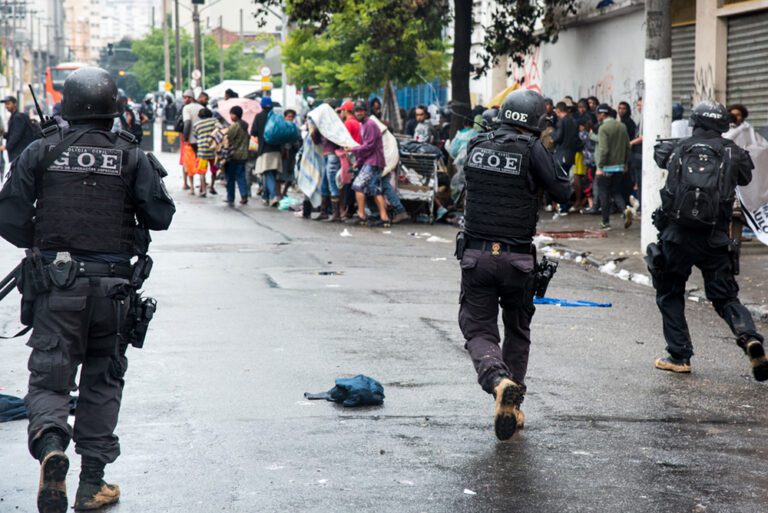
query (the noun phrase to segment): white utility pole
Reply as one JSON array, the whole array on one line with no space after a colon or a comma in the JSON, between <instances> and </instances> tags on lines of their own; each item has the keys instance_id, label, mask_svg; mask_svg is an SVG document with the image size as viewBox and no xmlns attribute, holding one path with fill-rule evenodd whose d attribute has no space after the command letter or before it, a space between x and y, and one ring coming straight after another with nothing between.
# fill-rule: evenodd
<instances>
[{"instance_id":1,"label":"white utility pole","mask_svg":"<svg viewBox=\"0 0 768 513\"><path fill-rule=\"evenodd\" d=\"M666 173L657 166L653 159L653 149L656 137L669 138L671 123L671 84L672 80L671 43L671 0L645 0L646 22L646 52L644 66L645 96L643 100L643 138L642 197L641 252L645 252L647 245L657 240L657 230L652 224L651 214L662 204L659 192L665 181Z\"/></svg>"}]
</instances>

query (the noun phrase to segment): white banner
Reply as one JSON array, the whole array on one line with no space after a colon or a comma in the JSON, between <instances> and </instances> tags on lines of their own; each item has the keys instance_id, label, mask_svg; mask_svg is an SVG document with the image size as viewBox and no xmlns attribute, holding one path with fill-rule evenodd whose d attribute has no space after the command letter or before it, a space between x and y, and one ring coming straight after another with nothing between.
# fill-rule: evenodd
<instances>
[{"instance_id":1,"label":"white banner","mask_svg":"<svg viewBox=\"0 0 768 513\"><path fill-rule=\"evenodd\" d=\"M737 188L737 194L740 201L746 222L762 243L768 245L768 141L755 131L748 122L744 122L738 127L733 128L724 134L723 137L733 140L738 146L748 151L755 166L752 172L753 177L749 185Z\"/></svg>"}]
</instances>

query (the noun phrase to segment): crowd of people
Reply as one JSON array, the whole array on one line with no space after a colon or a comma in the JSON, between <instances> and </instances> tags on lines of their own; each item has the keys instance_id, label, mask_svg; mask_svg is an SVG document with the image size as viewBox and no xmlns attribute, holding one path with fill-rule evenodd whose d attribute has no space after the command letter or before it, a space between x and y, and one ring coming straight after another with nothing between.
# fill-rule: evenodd
<instances>
[{"instance_id":1,"label":"crowd of people","mask_svg":"<svg viewBox=\"0 0 768 513\"><path fill-rule=\"evenodd\" d=\"M322 157L319 182L320 206L312 205L308 197L294 207L306 218L321 221L385 227L411 219L399 197L385 160L384 133L393 130L383 119L380 100L375 98L368 102L345 100L337 106L330 103L351 144L342 145L341 141L325 133L305 114L300 120L295 109L278 109L269 95L259 99L260 109L249 126L243 119L243 109L235 105L223 113L209 107L210 99L204 91L195 97L192 90L183 93L183 105L176 125L182 136L180 163L183 169L183 189L203 197L216 193L216 182L222 169L227 186L226 202L233 207L235 202L235 183L239 189L241 206L249 203L253 183L264 206L277 207L297 182L296 167L304 137L280 144L271 144L265 132L271 115L277 115L303 129L304 133L318 149ZM403 127L401 135L410 134L413 141L426 144L440 144L441 133L431 121L427 106L413 108L410 117L402 111ZM224 100L235 97L235 92L228 92Z\"/></svg>"}]
</instances>

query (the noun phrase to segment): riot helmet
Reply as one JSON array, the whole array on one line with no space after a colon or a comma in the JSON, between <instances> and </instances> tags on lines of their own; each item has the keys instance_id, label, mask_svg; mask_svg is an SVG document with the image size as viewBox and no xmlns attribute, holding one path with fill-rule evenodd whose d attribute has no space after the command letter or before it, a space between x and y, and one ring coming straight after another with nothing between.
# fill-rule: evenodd
<instances>
[{"instance_id":1,"label":"riot helmet","mask_svg":"<svg viewBox=\"0 0 768 513\"><path fill-rule=\"evenodd\" d=\"M108 72L101 68L89 66L77 69L66 78L63 88L62 109L62 117L68 121L96 119L111 119L117 116L119 112L118 105L118 90L114 81Z\"/></svg>"},{"instance_id":2,"label":"riot helmet","mask_svg":"<svg viewBox=\"0 0 768 513\"><path fill-rule=\"evenodd\" d=\"M495 108L490 108L482 112L482 117L485 130L493 130L498 127L499 119L499 109Z\"/></svg>"},{"instance_id":3,"label":"riot helmet","mask_svg":"<svg viewBox=\"0 0 768 513\"><path fill-rule=\"evenodd\" d=\"M544 99L540 94L532 90L526 89L517 89L506 96L501 106L499 116L499 120L502 124L521 127L538 134L541 130L540 119L545 112Z\"/></svg>"},{"instance_id":4,"label":"riot helmet","mask_svg":"<svg viewBox=\"0 0 768 513\"><path fill-rule=\"evenodd\" d=\"M724 133L730 128L729 123L729 116L728 112L724 106L717 102L709 100L705 100L694 107L689 120L689 125L695 128L701 128L715 131L719 133Z\"/></svg>"}]
</instances>

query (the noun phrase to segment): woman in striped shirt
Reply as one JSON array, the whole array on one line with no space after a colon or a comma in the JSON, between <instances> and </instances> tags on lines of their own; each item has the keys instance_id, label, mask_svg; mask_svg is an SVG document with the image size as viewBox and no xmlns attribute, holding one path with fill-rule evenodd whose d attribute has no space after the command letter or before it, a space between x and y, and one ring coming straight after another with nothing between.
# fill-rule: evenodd
<instances>
[{"instance_id":1,"label":"woman in striped shirt","mask_svg":"<svg viewBox=\"0 0 768 513\"><path fill-rule=\"evenodd\" d=\"M213 137L213 133L216 127L216 121L212 116L211 110L207 108L202 108L199 113L199 121L196 122L193 127L194 134L197 141L197 157L198 161L197 174L200 178L200 197L206 197L206 174L209 166L212 165L215 158L215 142ZM194 183L192 183L192 189L194 192ZM194 181L194 176L189 177Z\"/></svg>"}]
</instances>

